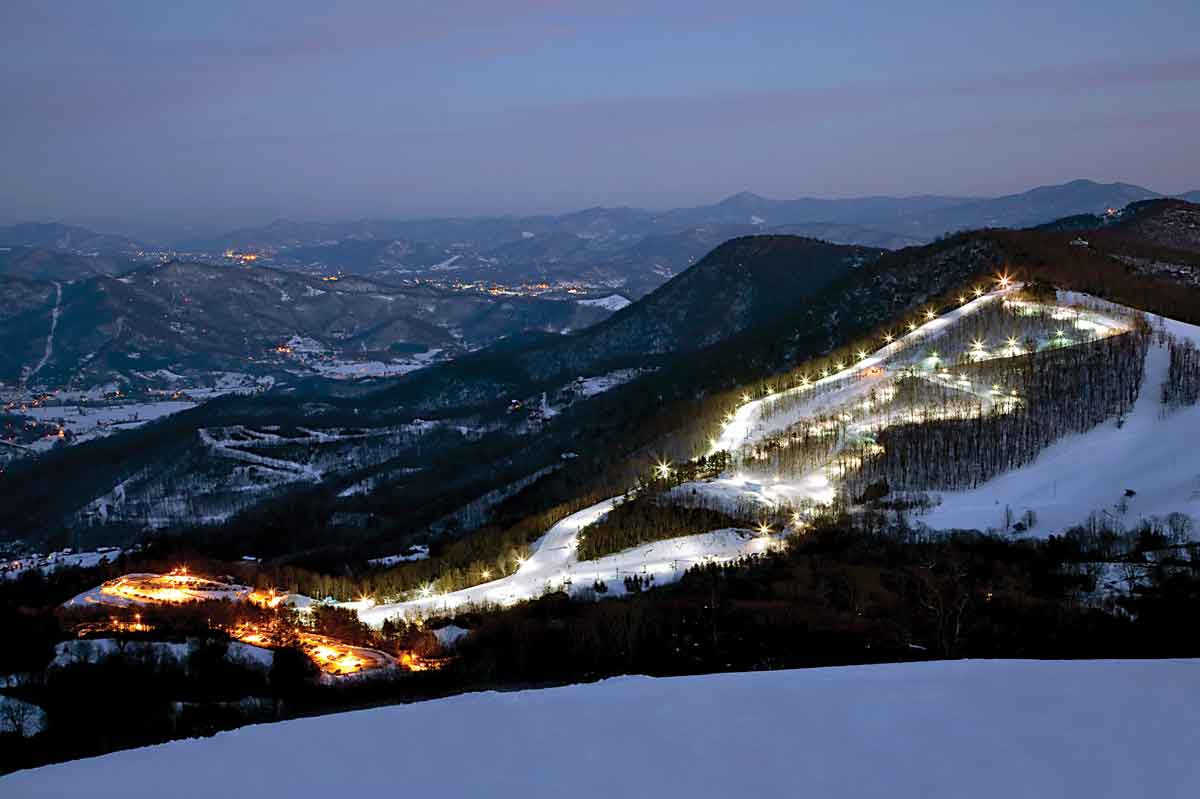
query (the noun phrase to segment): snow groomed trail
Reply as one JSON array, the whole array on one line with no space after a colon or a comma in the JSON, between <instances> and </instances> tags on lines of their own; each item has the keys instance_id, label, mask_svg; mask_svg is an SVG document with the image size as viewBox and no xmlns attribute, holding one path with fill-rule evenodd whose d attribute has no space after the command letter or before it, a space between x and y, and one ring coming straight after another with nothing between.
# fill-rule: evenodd
<instances>
[{"instance_id":1,"label":"snow groomed trail","mask_svg":"<svg viewBox=\"0 0 1200 799\"><path fill-rule=\"evenodd\" d=\"M865 370L883 364L916 343L928 343L965 316L1020 289L1020 283L986 293L921 325L840 371L814 381L807 387L793 387L760 399L751 400L741 405L713 443L709 454L724 450L732 452L805 416L810 416L833 404L840 404L868 390L876 380L855 380L853 384L837 388L833 393L814 397L812 405L806 404L781 417L775 418L765 425L761 424L758 417L764 408L784 397L812 391L857 377Z\"/></svg>"},{"instance_id":2,"label":"snow groomed trail","mask_svg":"<svg viewBox=\"0 0 1200 799\"><path fill-rule=\"evenodd\" d=\"M44 353L38 362L26 376L24 383L27 384L48 362L52 356L53 352L54 339L62 310L62 286L60 282L54 281L56 296L55 306L52 311L49 331L46 339Z\"/></svg>"},{"instance_id":3,"label":"snow groomed trail","mask_svg":"<svg viewBox=\"0 0 1200 799\"><path fill-rule=\"evenodd\" d=\"M727 562L742 557L767 551L779 541L777 537L733 529L719 530L652 543L591 561L579 561L575 553L579 531L603 517L620 498L611 498L563 518L535 543L533 552L512 575L464 589L439 595L431 594L410 601L357 607L358 616L366 624L378 627L387 619L397 617L421 617L473 607L506 606L534 598L553 590L564 590L574 594L590 589L598 580L604 583L610 596L624 593L624 578L629 577L653 578L654 584L664 584L678 579L688 568L707 562Z\"/></svg>"}]
</instances>

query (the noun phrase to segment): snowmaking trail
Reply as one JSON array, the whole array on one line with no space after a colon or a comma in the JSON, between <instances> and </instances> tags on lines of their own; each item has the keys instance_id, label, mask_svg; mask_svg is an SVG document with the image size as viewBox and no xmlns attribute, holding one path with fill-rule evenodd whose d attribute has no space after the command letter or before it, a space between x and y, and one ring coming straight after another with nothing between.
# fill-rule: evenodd
<instances>
[{"instance_id":1,"label":"snowmaking trail","mask_svg":"<svg viewBox=\"0 0 1200 799\"><path fill-rule=\"evenodd\" d=\"M51 313L50 327L45 343L44 353L38 362L26 376L24 381L25 385L46 366L53 353L54 339L62 310L62 286L60 282L54 281L56 296L55 305Z\"/></svg>"}]
</instances>

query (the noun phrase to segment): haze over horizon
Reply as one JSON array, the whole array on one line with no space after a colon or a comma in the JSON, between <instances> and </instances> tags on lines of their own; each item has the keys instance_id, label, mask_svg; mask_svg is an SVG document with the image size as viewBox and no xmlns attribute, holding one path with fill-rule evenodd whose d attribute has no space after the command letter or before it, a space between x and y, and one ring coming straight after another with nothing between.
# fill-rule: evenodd
<instances>
[{"instance_id":1,"label":"haze over horizon","mask_svg":"<svg viewBox=\"0 0 1200 799\"><path fill-rule=\"evenodd\" d=\"M944 8L931 3L910 4L902 17L885 5L797 7L773 0L730 8L709 0L681 3L492 3L464 0L431 8L418 5L263 2L247 10L228 3L182 8L130 3L7 3L0 16L6 36L0 94L7 113L0 220L51 219L110 228L213 227L259 224L278 217L329 219L564 212L597 205L663 208L709 203L743 190L777 198L938 194L988 197L1078 178L1134 183L1166 194L1200 189L1200 164L1193 154L1200 127L1200 55L1190 34L1200 25L1200 7L1173 1L1150 8L1112 2L1063 2L1052 17L1039 5L1016 3L997 9Z\"/></svg>"}]
</instances>

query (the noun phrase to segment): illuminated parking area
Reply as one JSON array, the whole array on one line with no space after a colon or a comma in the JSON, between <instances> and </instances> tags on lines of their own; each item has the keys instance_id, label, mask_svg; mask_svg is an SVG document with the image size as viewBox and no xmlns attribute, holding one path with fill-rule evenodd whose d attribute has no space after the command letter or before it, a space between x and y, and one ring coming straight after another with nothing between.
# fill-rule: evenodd
<instances>
[{"instance_id":1,"label":"illuminated parking area","mask_svg":"<svg viewBox=\"0 0 1200 799\"><path fill-rule=\"evenodd\" d=\"M319 668L323 675L338 677L378 672L400 668L409 671L424 671L435 670L441 666L440 661L425 659L407 651L398 658L379 650L348 644L333 638L308 631L302 628L284 628L242 623L228 631L231 637L244 643L267 648L277 648L290 643L298 648Z\"/></svg>"},{"instance_id":2,"label":"illuminated parking area","mask_svg":"<svg viewBox=\"0 0 1200 799\"><path fill-rule=\"evenodd\" d=\"M178 604L225 599L239 600L249 598L253 592L246 586L231 584L189 574L186 569L178 569L166 574L155 574L149 573L125 575L105 583L99 587L100 604L104 604L103 597L118 600L109 604Z\"/></svg>"},{"instance_id":3,"label":"illuminated parking area","mask_svg":"<svg viewBox=\"0 0 1200 799\"><path fill-rule=\"evenodd\" d=\"M94 607L107 605L114 608L156 606L174 606L211 601L245 602L269 609L279 608L287 601L288 594L269 589L259 589L192 574L182 567L165 574L143 573L128 574L109 581L65 603L66 607ZM241 622L231 627L220 626L220 630L236 641L269 649L291 646L299 649L314 662L325 679L398 670L427 671L439 668L441 661L422 658L414 653L405 652L399 657L371 648L352 645L311 631L292 616L284 616L267 623ZM76 635L83 637L115 633L149 633L155 630L138 612L131 619L115 615L107 619L84 622L75 628Z\"/></svg>"}]
</instances>

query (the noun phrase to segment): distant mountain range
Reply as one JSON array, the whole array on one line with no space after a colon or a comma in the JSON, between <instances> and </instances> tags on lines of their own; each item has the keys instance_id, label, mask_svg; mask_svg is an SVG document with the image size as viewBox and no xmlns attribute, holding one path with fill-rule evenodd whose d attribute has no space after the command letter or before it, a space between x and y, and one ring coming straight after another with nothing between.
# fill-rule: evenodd
<instances>
[{"instance_id":1,"label":"distant mountain range","mask_svg":"<svg viewBox=\"0 0 1200 799\"><path fill-rule=\"evenodd\" d=\"M662 436L697 408L696 399L775 374L817 354L830 353L946 291L1010 265L1055 264L1062 274L1108 274L1169 293L1194 283L1193 257L1179 249L1195 239L1197 208L1178 201L1159 200L1032 231L973 232L894 252L771 234L728 240L681 274L633 304L572 335L529 333L392 380L358 385L286 380L256 397L226 397L129 432L57 449L0 473L0 493L27 499L0 511L0 537L99 525L168 526L245 514L229 533L239 550L270 556L323 546L334 536L395 541L424 532L475 499L543 470L561 470L563 486L582 485L636 453L661 453ZM31 310L8 317L11 324L50 330L52 307L60 307L52 354L38 336L9 370L45 357L43 372L69 371L71 363L104 363L96 369L148 374L205 359L207 369L224 357L251 370L244 353L259 352L291 330L312 330L351 349L379 350L439 315L423 298L377 298L390 291L385 284L351 276L335 282L347 296L330 296L328 280L270 269L178 265L64 286L61 306L54 286L10 279L27 297ZM286 354L268 368L284 371Z\"/></svg>"},{"instance_id":2,"label":"distant mountain range","mask_svg":"<svg viewBox=\"0 0 1200 799\"><path fill-rule=\"evenodd\" d=\"M0 248L35 248L86 255L132 255L142 250L144 246L124 236L98 233L82 227L53 223L24 223L0 227Z\"/></svg>"},{"instance_id":3,"label":"distant mountain range","mask_svg":"<svg viewBox=\"0 0 1200 799\"><path fill-rule=\"evenodd\" d=\"M181 240L158 246L213 256L229 250L253 252L264 256L261 262L287 269L365 275L380 274L513 284L525 281L578 281L591 287L615 289L634 297L644 295L696 262L724 240L751 234L789 234L822 239L833 243L895 249L922 244L954 231L992 227L1029 227L1077 214L1099 213L1163 195L1131 184L1078 180L993 199L944 196L772 199L744 191L713 204L657 212L638 208L593 208L561 215L400 220L368 219L343 222L304 222L285 220L205 238ZM22 247L76 255L91 254L122 258L147 248L135 241L58 224L23 224L0 229L0 247L10 247L9 259ZM0 273L48 279L77 279L89 269L78 263L64 264L57 272L49 262L36 269L0 260ZM89 270L112 275L117 266Z\"/></svg>"},{"instance_id":4,"label":"distant mountain range","mask_svg":"<svg viewBox=\"0 0 1200 799\"><path fill-rule=\"evenodd\" d=\"M447 292L431 287L400 286L354 276L332 281L288 271L174 262L163 266L144 267L120 277L101 275L61 286L61 294L47 282L0 275L0 382L17 382L25 368L45 355L37 381L51 386L117 383L128 389L160 384L169 388L176 377L230 371L279 376L321 373L324 366L343 359L391 361L431 351L444 359L529 330L556 334L586 327L608 316L611 309L593 304L522 297L495 298L481 293ZM54 326L52 346L47 349L46 334Z\"/></svg>"}]
</instances>

